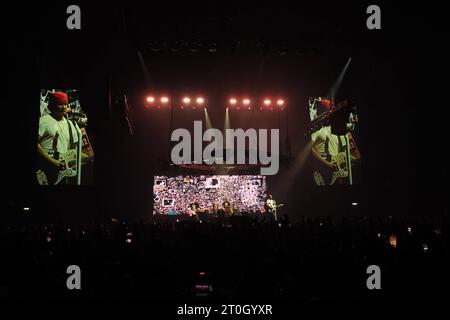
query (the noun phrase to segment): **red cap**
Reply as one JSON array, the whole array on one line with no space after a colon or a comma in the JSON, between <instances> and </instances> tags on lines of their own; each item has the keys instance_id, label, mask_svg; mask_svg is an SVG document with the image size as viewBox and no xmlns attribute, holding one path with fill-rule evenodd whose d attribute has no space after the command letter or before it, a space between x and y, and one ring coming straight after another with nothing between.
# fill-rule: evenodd
<instances>
[{"instance_id":1,"label":"red cap","mask_svg":"<svg viewBox=\"0 0 450 320\"><path fill-rule=\"evenodd\" d=\"M329 99L322 99L320 102L325 108L330 109L331 107L331 103Z\"/></svg>"},{"instance_id":2,"label":"red cap","mask_svg":"<svg viewBox=\"0 0 450 320\"><path fill-rule=\"evenodd\" d=\"M57 105L67 104L68 102L68 97L66 93L62 92L53 92L50 97L50 101Z\"/></svg>"}]
</instances>

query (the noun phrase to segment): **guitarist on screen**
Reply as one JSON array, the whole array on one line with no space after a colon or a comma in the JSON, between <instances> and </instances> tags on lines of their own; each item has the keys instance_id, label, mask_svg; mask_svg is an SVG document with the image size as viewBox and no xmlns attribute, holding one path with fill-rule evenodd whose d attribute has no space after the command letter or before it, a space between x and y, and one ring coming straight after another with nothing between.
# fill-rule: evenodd
<instances>
[{"instance_id":1,"label":"guitarist on screen","mask_svg":"<svg viewBox=\"0 0 450 320\"><path fill-rule=\"evenodd\" d=\"M39 122L38 141L37 145L38 161L38 176L43 177L42 173L46 174L44 179L38 179L40 184L52 184L56 181L59 171L65 169L65 163L59 160L59 155L64 154L70 149L72 149L78 141L77 131L73 123L67 119L67 114L70 110L67 106L68 102L68 97L66 93L62 92L54 92L49 94L49 98L48 109L51 114L46 114L40 117Z\"/></svg>"},{"instance_id":2,"label":"guitarist on screen","mask_svg":"<svg viewBox=\"0 0 450 320\"><path fill-rule=\"evenodd\" d=\"M327 125L312 134L312 149L311 149L313 157L316 160L317 168L314 173L314 178L317 185L331 185L336 183L343 183L346 179L337 179L332 175L335 173L341 168L346 168L346 156L345 158L346 143L345 136L333 134L330 125ZM352 164L355 164L360 159L360 155L352 136L350 132L347 134L350 140L350 152Z\"/></svg>"}]
</instances>

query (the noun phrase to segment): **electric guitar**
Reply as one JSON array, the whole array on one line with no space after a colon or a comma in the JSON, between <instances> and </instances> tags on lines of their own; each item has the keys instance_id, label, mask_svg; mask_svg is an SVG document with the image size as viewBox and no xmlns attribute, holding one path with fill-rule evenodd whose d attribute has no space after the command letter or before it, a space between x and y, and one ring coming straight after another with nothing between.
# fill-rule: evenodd
<instances>
[{"instance_id":1,"label":"electric guitar","mask_svg":"<svg viewBox=\"0 0 450 320\"><path fill-rule=\"evenodd\" d=\"M273 213L277 211L277 208L285 206L283 205L285 204L271 205L266 204L266 205L268 209L267 211L270 213Z\"/></svg>"},{"instance_id":2,"label":"electric guitar","mask_svg":"<svg viewBox=\"0 0 450 320\"><path fill-rule=\"evenodd\" d=\"M336 155L331 157L331 162L336 164L336 169L331 169L327 168L317 169L314 173L314 178L316 185L321 186L330 185L334 185L339 179L343 179L348 178L349 174L347 167L346 156L346 152L341 152ZM324 155L323 158L327 158Z\"/></svg>"},{"instance_id":3,"label":"electric guitar","mask_svg":"<svg viewBox=\"0 0 450 320\"><path fill-rule=\"evenodd\" d=\"M48 164L42 165L37 174L38 183L41 185L58 185L64 178L69 177L75 177L77 174L77 149L71 149L63 154L55 152L49 154L52 158L58 160L64 164L64 169L59 171L59 169ZM81 164L83 165L93 160L93 156L86 156L82 154L81 160Z\"/></svg>"},{"instance_id":4,"label":"electric guitar","mask_svg":"<svg viewBox=\"0 0 450 320\"><path fill-rule=\"evenodd\" d=\"M333 185L338 179L347 178L348 176L348 170L347 165L346 156L345 152L341 152L336 155L336 156L332 157L332 161L330 162L334 162L337 166L336 170L332 173L330 185Z\"/></svg>"},{"instance_id":5,"label":"electric guitar","mask_svg":"<svg viewBox=\"0 0 450 320\"><path fill-rule=\"evenodd\" d=\"M43 160L40 160L39 170L37 172L37 180L40 185L57 185L66 177L75 177L77 174L77 155L78 149L74 148L69 150L63 154L56 151L49 151L48 155L54 159L63 162L65 169L61 170ZM80 128L82 148L81 158L81 165L83 165L94 160L94 152L85 128Z\"/></svg>"},{"instance_id":6,"label":"electric guitar","mask_svg":"<svg viewBox=\"0 0 450 320\"><path fill-rule=\"evenodd\" d=\"M336 163L337 167L333 174L332 172L330 185L332 185L339 179L348 178L349 174L347 165L346 152L339 152L337 155L332 157L332 162ZM356 161L360 160L360 153L355 143L351 134L348 134L350 150L351 166L354 166Z\"/></svg>"}]
</instances>

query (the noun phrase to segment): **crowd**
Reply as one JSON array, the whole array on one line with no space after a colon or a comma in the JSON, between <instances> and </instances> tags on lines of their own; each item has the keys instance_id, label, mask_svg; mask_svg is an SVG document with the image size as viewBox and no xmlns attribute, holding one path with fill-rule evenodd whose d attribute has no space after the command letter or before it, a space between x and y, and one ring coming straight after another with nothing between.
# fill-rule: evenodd
<instances>
[{"instance_id":1,"label":"crowd","mask_svg":"<svg viewBox=\"0 0 450 320\"><path fill-rule=\"evenodd\" d=\"M293 299L364 298L418 298L441 297L450 286L449 263L449 220L447 216L398 218L388 216L381 218L358 217L333 219L329 217L312 219L306 217L292 224L286 216L279 221L263 220L247 216L207 221L171 219L163 221L143 221L128 223L114 219L108 222L77 225L50 224L44 225L16 223L0 227L0 248L2 259L0 266L0 297L59 298L116 298L181 299L185 298L208 299L244 298ZM71 291L66 288L67 270L68 265L79 265L82 273L82 291ZM381 271L381 290L373 291L366 289L367 269L371 265L378 265Z\"/></svg>"}]
</instances>

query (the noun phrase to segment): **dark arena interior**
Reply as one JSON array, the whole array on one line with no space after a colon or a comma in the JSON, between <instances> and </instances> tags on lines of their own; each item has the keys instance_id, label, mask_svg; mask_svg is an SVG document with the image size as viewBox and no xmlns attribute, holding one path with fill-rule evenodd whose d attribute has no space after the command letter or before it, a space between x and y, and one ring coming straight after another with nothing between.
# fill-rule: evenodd
<instances>
[{"instance_id":1,"label":"dark arena interior","mask_svg":"<svg viewBox=\"0 0 450 320\"><path fill-rule=\"evenodd\" d=\"M2 148L4 193L0 231L0 299L90 300L137 299L170 304L162 312L167 317L207 311L190 307L234 304L232 313L257 312L243 305L270 304L273 317L282 313L276 305L321 300L343 300L447 299L450 286L448 180L445 91L438 83L443 69L445 35L436 8L381 4L319 1L294 4L208 3L177 2L162 4L121 2L105 5L62 3L10 9L1 22L6 52L5 64L7 83L2 96L4 136L13 140Z\"/></svg>"}]
</instances>

